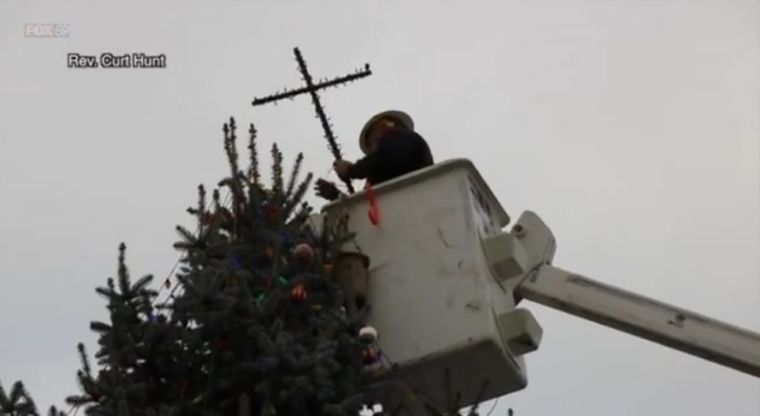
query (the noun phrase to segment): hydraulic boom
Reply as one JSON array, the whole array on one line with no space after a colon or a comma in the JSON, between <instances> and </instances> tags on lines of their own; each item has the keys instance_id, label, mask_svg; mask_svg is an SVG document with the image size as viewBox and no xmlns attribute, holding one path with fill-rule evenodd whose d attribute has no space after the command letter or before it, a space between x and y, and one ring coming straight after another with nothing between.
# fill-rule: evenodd
<instances>
[{"instance_id":1,"label":"hydraulic boom","mask_svg":"<svg viewBox=\"0 0 760 416\"><path fill-rule=\"evenodd\" d=\"M643 296L595 281L550 265L557 245L551 231L535 213L526 211L510 232L497 235L486 240L485 248L495 275L506 285L513 286L516 300L527 299L595 322L658 343L755 376L760 378L760 334L753 332Z\"/></svg>"},{"instance_id":2,"label":"hydraulic boom","mask_svg":"<svg viewBox=\"0 0 760 416\"><path fill-rule=\"evenodd\" d=\"M756 333L645 297L623 290L547 265L539 268L536 273L522 283L517 290L518 295L533 301L628 333L732 368L760 378L760 334Z\"/></svg>"}]
</instances>

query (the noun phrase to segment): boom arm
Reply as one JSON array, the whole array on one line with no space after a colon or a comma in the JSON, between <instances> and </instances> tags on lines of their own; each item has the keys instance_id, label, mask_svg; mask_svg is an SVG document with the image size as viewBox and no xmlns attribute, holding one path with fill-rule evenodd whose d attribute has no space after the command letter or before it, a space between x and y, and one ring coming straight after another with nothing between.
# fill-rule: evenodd
<instances>
[{"instance_id":1,"label":"boom arm","mask_svg":"<svg viewBox=\"0 0 760 416\"><path fill-rule=\"evenodd\" d=\"M524 280L517 288L518 295L533 301L628 333L732 368L760 378L760 335L710 318L592 280L545 264L530 277Z\"/></svg>"},{"instance_id":2,"label":"boom arm","mask_svg":"<svg viewBox=\"0 0 760 416\"><path fill-rule=\"evenodd\" d=\"M524 298L708 360L760 378L760 334L743 329L627 291L594 281L551 265L556 247L555 239L550 230L535 213L528 211L523 213L511 232L499 234L484 240L484 249L494 275L508 292L513 289L517 302Z\"/></svg>"}]
</instances>

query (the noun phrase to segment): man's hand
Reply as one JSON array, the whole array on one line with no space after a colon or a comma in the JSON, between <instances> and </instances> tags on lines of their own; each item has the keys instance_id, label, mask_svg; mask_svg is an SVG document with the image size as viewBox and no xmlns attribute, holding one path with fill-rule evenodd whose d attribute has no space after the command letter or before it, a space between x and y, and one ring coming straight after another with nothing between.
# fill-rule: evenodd
<instances>
[{"instance_id":1,"label":"man's hand","mask_svg":"<svg viewBox=\"0 0 760 416\"><path fill-rule=\"evenodd\" d=\"M344 160L336 160L333 165L336 172L339 177L343 180L347 180L350 167L354 164Z\"/></svg>"},{"instance_id":2,"label":"man's hand","mask_svg":"<svg viewBox=\"0 0 760 416\"><path fill-rule=\"evenodd\" d=\"M314 188L318 196L327 200L332 201L339 199L340 193L334 183L325 180L321 178L317 180Z\"/></svg>"}]
</instances>

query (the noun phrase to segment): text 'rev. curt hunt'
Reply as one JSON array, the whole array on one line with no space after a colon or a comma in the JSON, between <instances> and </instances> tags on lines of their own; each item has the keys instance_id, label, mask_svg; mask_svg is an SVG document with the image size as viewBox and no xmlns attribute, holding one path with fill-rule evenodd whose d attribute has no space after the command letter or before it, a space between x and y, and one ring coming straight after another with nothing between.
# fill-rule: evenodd
<instances>
[{"instance_id":1,"label":"text 'rev. curt hunt'","mask_svg":"<svg viewBox=\"0 0 760 416\"><path fill-rule=\"evenodd\" d=\"M119 54L107 53L103 53L98 57L94 55L84 55L76 53L68 53L67 58L67 67L72 68L166 68L166 57L164 54L154 55L148 55L144 53Z\"/></svg>"}]
</instances>

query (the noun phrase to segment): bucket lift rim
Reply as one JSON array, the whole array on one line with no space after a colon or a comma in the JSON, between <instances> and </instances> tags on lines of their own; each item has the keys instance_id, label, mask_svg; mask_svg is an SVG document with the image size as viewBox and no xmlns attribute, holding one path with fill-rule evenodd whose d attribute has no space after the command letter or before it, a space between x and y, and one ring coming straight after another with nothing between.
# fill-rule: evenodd
<instances>
[{"instance_id":1,"label":"bucket lift rim","mask_svg":"<svg viewBox=\"0 0 760 416\"><path fill-rule=\"evenodd\" d=\"M510 222L510 218L495 195L473 163L469 159L463 158L455 158L446 160L433 165L407 174L373 187L374 193L378 196L425 180L431 177L454 170L461 169L467 170L471 177L490 200L495 208L500 227L506 227ZM336 201L331 202L323 206L321 210L324 213L333 209L338 206L343 206L355 204L366 200L367 190L362 190Z\"/></svg>"}]
</instances>

